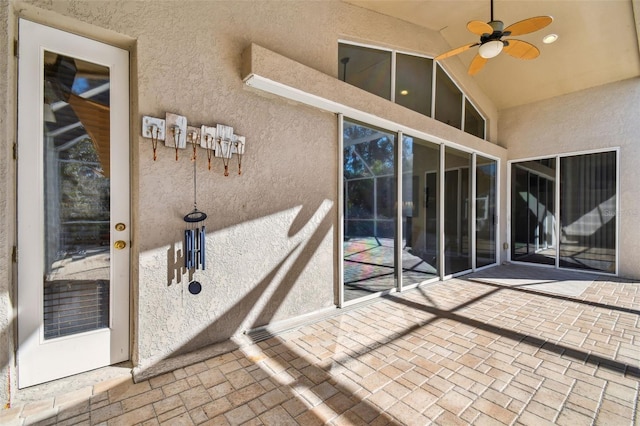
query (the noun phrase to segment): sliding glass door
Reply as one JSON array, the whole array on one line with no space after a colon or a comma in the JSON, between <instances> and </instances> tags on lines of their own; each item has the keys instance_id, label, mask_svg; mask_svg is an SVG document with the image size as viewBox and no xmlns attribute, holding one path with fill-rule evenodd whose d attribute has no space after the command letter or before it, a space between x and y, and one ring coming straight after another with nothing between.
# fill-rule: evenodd
<instances>
[{"instance_id":1,"label":"sliding glass door","mask_svg":"<svg viewBox=\"0 0 640 426\"><path fill-rule=\"evenodd\" d=\"M616 273L617 152L611 151L526 161L511 163L511 260L550 265L566 268Z\"/></svg>"},{"instance_id":2,"label":"sliding glass door","mask_svg":"<svg viewBox=\"0 0 640 426\"><path fill-rule=\"evenodd\" d=\"M395 175L396 161L395 151L396 135L380 129L345 120L343 136L343 182L344 192L343 249L344 253L343 266L344 300L347 301L396 288L395 261L396 227L396 179Z\"/></svg>"},{"instance_id":3,"label":"sliding glass door","mask_svg":"<svg viewBox=\"0 0 640 426\"><path fill-rule=\"evenodd\" d=\"M444 196L444 236L445 276L468 270L472 268L470 235L471 207L469 202L471 189L471 154L447 147L445 151Z\"/></svg>"},{"instance_id":4,"label":"sliding glass door","mask_svg":"<svg viewBox=\"0 0 640 426\"><path fill-rule=\"evenodd\" d=\"M497 263L496 237L497 215L497 160L451 148L409 135L391 132L385 129L348 119L342 119L342 161L343 221L341 304L347 302L409 288L450 275Z\"/></svg>"},{"instance_id":5,"label":"sliding glass door","mask_svg":"<svg viewBox=\"0 0 640 426\"><path fill-rule=\"evenodd\" d=\"M556 158L550 158L516 163L512 165L512 235L511 254L512 260L533 263L555 265L557 242L555 227L557 217L555 205Z\"/></svg>"},{"instance_id":6,"label":"sliding glass door","mask_svg":"<svg viewBox=\"0 0 640 426\"><path fill-rule=\"evenodd\" d=\"M402 277L403 287L421 283L426 280L439 277L438 228L439 193L438 183L440 156L440 146L417 138L403 136L402 163L403 168L402 191Z\"/></svg>"},{"instance_id":7,"label":"sliding glass door","mask_svg":"<svg viewBox=\"0 0 640 426\"><path fill-rule=\"evenodd\" d=\"M561 267L601 271L611 273L616 273L616 199L617 193L616 152L611 152L565 157L560 160L560 209L561 231L559 262Z\"/></svg>"},{"instance_id":8,"label":"sliding glass door","mask_svg":"<svg viewBox=\"0 0 640 426\"><path fill-rule=\"evenodd\" d=\"M476 268L495 264L497 260L496 246L497 236L496 223L497 225L497 161L477 155L476 160Z\"/></svg>"}]
</instances>

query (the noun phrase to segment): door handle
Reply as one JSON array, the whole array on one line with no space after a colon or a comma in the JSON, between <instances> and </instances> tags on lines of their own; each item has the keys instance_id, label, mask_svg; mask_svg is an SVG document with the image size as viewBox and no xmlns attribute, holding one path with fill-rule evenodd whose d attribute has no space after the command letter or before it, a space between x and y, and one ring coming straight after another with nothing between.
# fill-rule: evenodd
<instances>
[{"instance_id":1,"label":"door handle","mask_svg":"<svg viewBox=\"0 0 640 426\"><path fill-rule=\"evenodd\" d=\"M114 247L118 250L124 249L126 246L126 242L122 240L118 240L114 243Z\"/></svg>"}]
</instances>

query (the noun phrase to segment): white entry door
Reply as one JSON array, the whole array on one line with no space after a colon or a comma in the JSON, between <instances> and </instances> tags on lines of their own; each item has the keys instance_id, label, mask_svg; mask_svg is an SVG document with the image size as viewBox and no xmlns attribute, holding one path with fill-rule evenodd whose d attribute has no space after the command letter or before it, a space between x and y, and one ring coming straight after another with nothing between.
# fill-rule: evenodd
<instances>
[{"instance_id":1,"label":"white entry door","mask_svg":"<svg viewBox=\"0 0 640 426\"><path fill-rule=\"evenodd\" d=\"M129 56L127 51L27 21L19 20L18 141L18 381L21 388L123 361L129 360L129 270L130 252L129 169Z\"/></svg>"}]
</instances>

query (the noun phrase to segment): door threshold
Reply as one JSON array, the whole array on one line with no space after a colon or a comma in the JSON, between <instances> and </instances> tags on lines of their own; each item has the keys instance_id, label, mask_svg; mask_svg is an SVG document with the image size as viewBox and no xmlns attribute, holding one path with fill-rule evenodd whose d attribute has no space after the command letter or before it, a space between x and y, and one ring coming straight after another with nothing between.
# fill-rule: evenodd
<instances>
[{"instance_id":1,"label":"door threshold","mask_svg":"<svg viewBox=\"0 0 640 426\"><path fill-rule=\"evenodd\" d=\"M16 390L11 394L11 405L15 406L45 399L58 397L64 394L75 392L86 389L90 396L93 386L102 382L119 379L123 380L127 378L131 379L132 363L129 361L112 365L85 372L40 384Z\"/></svg>"}]
</instances>

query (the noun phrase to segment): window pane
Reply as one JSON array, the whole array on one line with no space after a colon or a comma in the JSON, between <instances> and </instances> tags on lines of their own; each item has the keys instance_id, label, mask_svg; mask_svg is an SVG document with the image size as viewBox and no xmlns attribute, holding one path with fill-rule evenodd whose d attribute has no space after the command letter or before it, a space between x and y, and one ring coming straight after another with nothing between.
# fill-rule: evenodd
<instances>
[{"instance_id":1,"label":"window pane","mask_svg":"<svg viewBox=\"0 0 640 426\"><path fill-rule=\"evenodd\" d=\"M512 164L512 260L526 262L554 265L556 254L556 240L555 231L556 213L554 204L555 196L555 159L543 159Z\"/></svg>"},{"instance_id":2,"label":"window pane","mask_svg":"<svg viewBox=\"0 0 640 426\"><path fill-rule=\"evenodd\" d=\"M437 66L436 85L435 118L440 121L457 128L461 130L462 112L462 93L440 66Z\"/></svg>"},{"instance_id":3,"label":"window pane","mask_svg":"<svg viewBox=\"0 0 640 426\"><path fill-rule=\"evenodd\" d=\"M431 117L432 84L433 62L432 59L397 53L396 56L396 71L395 102L408 108Z\"/></svg>"},{"instance_id":4,"label":"window pane","mask_svg":"<svg viewBox=\"0 0 640 426\"><path fill-rule=\"evenodd\" d=\"M615 273L616 244L616 152L592 154L561 158L561 190L560 205L561 221L560 266L572 268L595 270Z\"/></svg>"},{"instance_id":5,"label":"window pane","mask_svg":"<svg viewBox=\"0 0 640 426\"><path fill-rule=\"evenodd\" d=\"M416 138L405 136L403 140L402 160L403 166L402 217L403 223L402 230L402 272L404 285L415 284L438 276L437 212L439 207L437 189L439 166L439 146Z\"/></svg>"},{"instance_id":6,"label":"window pane","mask_svg":"<svg viewBox=\"0 0 640 426\"><path fill-rule=\"evenodd\" d=\"M346 44L339 44L338 58L339 74L339 79L369 92L377 95L386 99L391 99L391 52Z\"/></svg>"},{"instance_id":7,"label":"window pane","mask_svg":"<svg viewBox=\"0 0 640 426\"><path fill-rule=\"evenodd\" d=\"M470 102L465 98L465 122L464 131L475 136L479 137L484 139L485 135L485 121L480 114Z\"/></svg>"},{"instance_id":8,"label":"window pane","mask_svg":"<svg viewBox=\"0 0 640 426\"><path fill-rule=\"evenodd\" d=\"M396 216L395 139L395 135L379 129L345 120L343 137L344 145L344 202L345 206L344 219L344 278L344 301L350 300L395 288L395 260ZM362 175L371 176L366 178L355 177Z\"/></svg>"},{"instance_id":9,"label":"window pane","mask_svg":"<svg viewBox=\"0 0 640 426\"><path fill-rule=\"evenodd\" d=\"M496 262L496 197L497 161L482 157L478 155L476 158L476 266L480 267L492 264Z\"/></svg>"},{"instance_id":10,"label":"window pane","mask_svg":"<svg viewBox=\"0 0 640 426\"><path fill-rule=\"evenodd\" d=\"M470 211L469 199L470 189L470 165L471 158L470 154L446 147L445 154L445 184L444 203L445 215L444 219L445 237L445 274L447 275L467 270L471 268L469 231Z\"/></svg>"}]
</instances>

